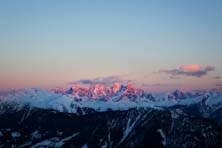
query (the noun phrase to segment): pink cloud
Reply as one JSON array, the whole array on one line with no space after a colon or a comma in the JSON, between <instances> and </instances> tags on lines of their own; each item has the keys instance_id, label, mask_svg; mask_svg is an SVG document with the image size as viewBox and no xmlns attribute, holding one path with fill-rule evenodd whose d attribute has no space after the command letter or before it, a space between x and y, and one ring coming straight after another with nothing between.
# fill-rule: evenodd
<instances>
[{"instance_id":1,"label":"pink cloud","mask_svg":"<svg viewBox=\"0 0 222 148\"><path fill-rule=\"evenodd\" d=\"M181 71L189 73L201 71L201 69L202 69L200 65L196 64L192 64L188 65L184 65L179 68Z\"/></svg>"},{"instance_id":2,"label":"pink cloud","mask_svg":"<svg viewBox=\"0 0 222 148\"><path fill-rule=\"evenodd\" d=\"M187 65L184 65L180 67L177 69L169 69L159 70L159 73L163 73L173 76L183 75L186 76L201 77L206 75L210 72L215 70L215 67L213 66L209 66L203 67L198 64L191 64Z\"/></svg>"}]
</instances>

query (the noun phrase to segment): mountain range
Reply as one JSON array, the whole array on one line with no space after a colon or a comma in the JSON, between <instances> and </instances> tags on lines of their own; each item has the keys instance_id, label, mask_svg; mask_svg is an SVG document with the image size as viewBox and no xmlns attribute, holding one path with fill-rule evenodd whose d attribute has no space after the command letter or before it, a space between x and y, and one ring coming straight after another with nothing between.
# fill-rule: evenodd
<instances>
[{"instance_id":1,"label":"mountain range","mask_svg":"<svg viewBox=\"0 0 222 148\"><path fill-rule=\"evenodd\" d=\"M168 93L152 94L136 88L130 82L126 85L116 83L112 86L108 86L97 84L94 86L75 86L68 88L58 88L50 90L35 88L8 91L0 94L0 147L94 147L125 147L211 147L222 147L222 93L216 90L184 92L177 90Z\"/></svg>"}]
</instances>

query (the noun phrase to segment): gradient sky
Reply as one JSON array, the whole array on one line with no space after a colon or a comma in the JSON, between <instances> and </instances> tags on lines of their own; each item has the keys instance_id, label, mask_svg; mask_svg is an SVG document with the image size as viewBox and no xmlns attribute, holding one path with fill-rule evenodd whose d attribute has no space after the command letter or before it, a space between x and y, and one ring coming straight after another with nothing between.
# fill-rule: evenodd
<instances>
[{"instance_id":1,"label":"gradient sky","mask_svg":"<svg viewBox=\"0 0 222 148\"><path fill-rule=\"evenodd\" d=\"M121 76L125 79L137 80L140 84L144 84L148 90L160 90L172 88L191 89L213 88L222 83L220 79L222 73L222 0L155 0L151 1L147 0L105 0L77 0L73 1L69 0L21 0L17 1L1 0L0 3L0 88L47 87L68 83L75 80L82 79L92 79L100 77L113 76ZM172 78L169 74L158 72L161 70L167 70L178 69L183 65L198 64L204 68L210 65L215 67L215 71L210 71L206 74L200 77L184 75L179 75Z\"/></svg>"}]
</instances>

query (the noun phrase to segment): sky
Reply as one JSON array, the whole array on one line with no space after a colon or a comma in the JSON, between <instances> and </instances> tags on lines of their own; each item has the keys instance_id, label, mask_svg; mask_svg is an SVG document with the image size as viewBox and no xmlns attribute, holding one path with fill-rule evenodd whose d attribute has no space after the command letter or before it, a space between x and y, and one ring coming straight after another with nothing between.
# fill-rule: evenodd
<instances>
[{"instance_id":1,"label":"sky","mask_svg":"<svg viewBox=\"0 0 222 148\"><path fill-rule=\"evenodd\" d=\"M69 0L24 0L16 1L0 0L0 89L13 88L38 87L50 87L67 84L74 81L81 80L92 80L100 78L113 77L117 77L122 80L132 80L149 91L160 91L169 90L177 88L182 89L195 89L222 88L222 62L221 58L222 52L222 1L220 0L150 0L93 0L77 0L73 1Z\"/></svg>"}]
</instances>

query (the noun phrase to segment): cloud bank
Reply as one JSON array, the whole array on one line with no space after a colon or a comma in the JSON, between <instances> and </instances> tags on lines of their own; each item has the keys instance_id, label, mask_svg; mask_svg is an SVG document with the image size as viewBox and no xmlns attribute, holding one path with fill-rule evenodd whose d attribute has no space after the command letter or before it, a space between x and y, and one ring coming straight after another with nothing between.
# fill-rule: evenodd
<instances>
[{"instance_id":1,"label":"cloud bank","mask_svg":"<svg viewBox=\"0 0 222 148\"><path fill-rule=\"evenodd\" d=\"M72 82L69 84L73 84L86 85L92 85L99 84L108 85L112 85L117 82L119 82L125 84L129 82L134 82L131 80L124 79L124 77L122 76L109 76L107 77L100 77L93 79L83 79Z\"/></svg>"},{"instance_id":2,"label":"cloud bank","mask_svg":"<svg viewBox=\"0 0 222 148\"><path fill-rule=\"evenodd\" d=\"M182 75L185 76L201 77L207 75L209 72L214 71L215 71L215 67L214 66L210 66L202 67L200 65L196 64L191 64L189 65L184 65L180 67L177 69L165 69L159 70L159 73L164 73L170 75L172 77L173 75L173 77Z\"/></svg>"}]
</instances>

